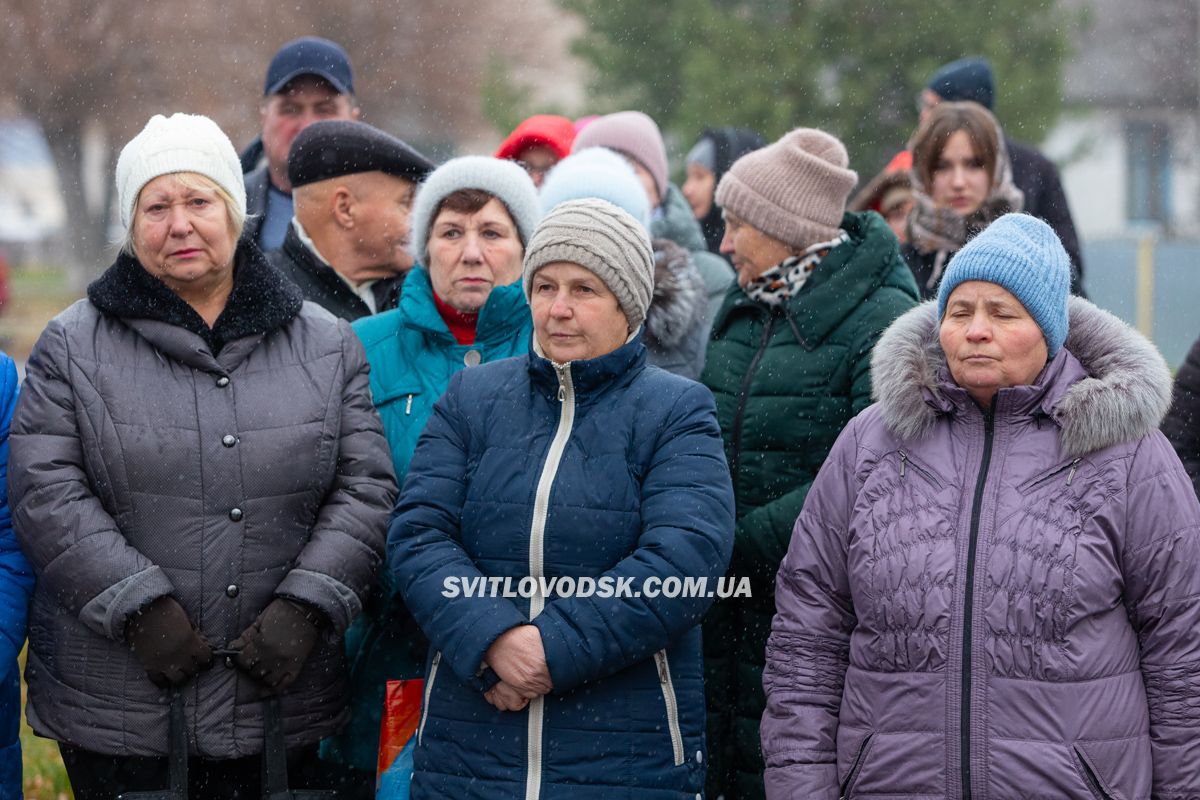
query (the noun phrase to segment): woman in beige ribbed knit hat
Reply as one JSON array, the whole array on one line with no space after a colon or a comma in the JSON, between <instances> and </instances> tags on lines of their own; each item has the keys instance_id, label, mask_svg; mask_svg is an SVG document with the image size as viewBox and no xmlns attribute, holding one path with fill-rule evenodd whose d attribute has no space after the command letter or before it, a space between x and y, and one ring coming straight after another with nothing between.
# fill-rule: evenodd
<instances>
[{"instance_id":1,"label":"woman in beige ribbed knit hat","mask_svg":"<svg viewBox=\"0 0 1200 800\"><path fill-rule=\"evenodd\" d=\"M720 182L715 196L727 219L721 250L732 257L738 279L717 315L702 380L714 393L735 489L737 522L731 572L751 577L754 598L719 600L704 624L710 759L708 797L745 798L763 797L763 763L758 742L758 723L764 708L761 677L766 642L774 609L774 579L810 483L843 426L870 402L869 358L876 339L895 318L916 304L918 292L889 226L876 213L845 213L846 199L857 179L841 141L824 131L800 128L738 160Z\"/></svg>"}]
</instances>

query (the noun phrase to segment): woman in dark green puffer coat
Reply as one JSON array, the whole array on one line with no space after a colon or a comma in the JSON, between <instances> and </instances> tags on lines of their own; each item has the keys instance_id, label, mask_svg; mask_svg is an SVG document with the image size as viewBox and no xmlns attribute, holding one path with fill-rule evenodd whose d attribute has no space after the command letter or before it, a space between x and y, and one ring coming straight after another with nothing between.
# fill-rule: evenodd
<instances>
[{"instance_id":1,"label":"woman in dark green puffer coat","mask_svg":"<svg viewBox=\"0 0 1200 800\"><path fill-rule=\"evenodd\" d=\"M730 575L750 577L753 597L718 600L704 624L708 711L709 797L741 800L764 797L758 727L764 704L761 676L774 605L775 577L809 486L843 426L870 403L870 355L875 342L892 321L917 303L919 293L888 224L874 212L844 213L845 201L856 180L841 141L816 129L796 129L775 143L738 160L722 180L716 198L725 211L727 227L721 250L731 255L738 276L716 317L702 380L714 394L734 485L738 519Z\"/></svg>"}]
</instances>

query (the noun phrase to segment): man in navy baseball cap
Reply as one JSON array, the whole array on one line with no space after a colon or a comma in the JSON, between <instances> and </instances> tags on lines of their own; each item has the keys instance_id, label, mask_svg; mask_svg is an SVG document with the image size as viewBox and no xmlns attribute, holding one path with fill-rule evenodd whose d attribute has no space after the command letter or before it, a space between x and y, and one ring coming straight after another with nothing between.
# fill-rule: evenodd
<instances>
[{"instance_id":1,"label":"man in navy baseball cap","mask_svg":"<svg viewBox=\"0 0 1200 800\"><path fill-rule=\"evenodd\" d=\"M326 39L309 36L290 41L279 49L268 66L264 86L264 95L260 110L262 122L261 142L265 162L245 175L248 215L246 231L266 251L277 250L282 244L294 213L288 169L288 156L293 139L312 122L332 119L357 120L361 113L354 97L353 74L349 57L341 46Z\"/></svg>"}]
</instances>

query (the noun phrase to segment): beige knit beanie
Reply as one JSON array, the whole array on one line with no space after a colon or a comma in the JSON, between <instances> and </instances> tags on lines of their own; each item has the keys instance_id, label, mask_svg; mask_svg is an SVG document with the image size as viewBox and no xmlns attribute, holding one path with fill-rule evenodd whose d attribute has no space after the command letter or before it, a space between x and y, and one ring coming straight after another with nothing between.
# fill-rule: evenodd
<instances>
[{"instance_id":1,"label":"beige knit beanie","mask_svg":"<svg viewBox=\"0 0 1200 800\"><path fill-rule=\"evenodd\" d=\"M540 268L555 262L570 262L586 268L600 278L616 297L632 332L643 324L654 290L654 258L651 244L644 226L627 212L605 200L589 198L563 202L554 207L539 223L525 252L523 284L526 298L530 300L533 277Z\"/></svg>"},{"instance_id":2,"label":"beige knit beanie","mask_svg":"<svg viewBox=\"0 0 1200 800\"><path fill-rule=\"evenodd\" d=\"M744 156L734 163L721 180L716 193L717 204L749 225L797 249L834 238L840 226L849 193L857 181L857 174L848 168L848 154L842 143L832 135L816 129L798 128L784 135L779 141Z\"/></svg>"}]
</instances>

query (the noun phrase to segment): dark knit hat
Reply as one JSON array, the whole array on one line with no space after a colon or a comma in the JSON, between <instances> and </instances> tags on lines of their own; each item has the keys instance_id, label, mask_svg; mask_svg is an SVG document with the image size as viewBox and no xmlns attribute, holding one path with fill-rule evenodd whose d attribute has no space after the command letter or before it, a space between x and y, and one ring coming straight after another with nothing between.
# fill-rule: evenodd
<instances>
[{"instance_id":1,"label":"dark knit hat","mask_svg":"<svg viewBox=\"0 0 1200 800\"><path fill-rule=\"evenodd\" d=\"M434 164L406 143L366 123L347 120L327 120L313 123L304 129L294 140L288 157L288 174L291 184L295 187L352 174L376 171L417 182L421 180L434 169Z\"/></svg>"},{"instance_id":2,"label":"dark knit hat","mask_svg":"<svg viewBox=\"0 0 1200 800\"><path fill-rule=\"evenodd\" d=\"M735 162L719 183L715 197L717 204L752 227L790 246L800 248L833 238L837 234L845 209L847 197L857 180L857 174L848 168L848 155L841 141L829 134L816 129L798 128L784 135L779 141L749 153Z\"/></svg>"},{"instance_id":3,"label":"dark knit hat","mask_svg":"<svg viewBox=\"0 0 1200 800\"><path fill-rule=\"evenodd\" d=\"M1049 357L1053 358L1065 341L1069 330L1068 302L1070 291L1070 261L1056 233L1042 220L1026 214L1006 214L995 221L968 243L952 258L939 287L937 302L938 319L943 317L949 297L957 286L966 281L983 281L999 285L1015 296L1041 328L1047 345Z\"/></svg>"},{"instance_id":4,"label":"dark knit hat","mask_svg":"<svg viewBox=\"0 0 1200 800\"><path fill-rule=\"evenodd\" d=\"M951 62L938 70L930 79L926 87L946 101L969 101L978 103L989 110L993 108L995 90L992 69L988 61L982 58L970 57Z\"/></svg>"}]
</instances>

